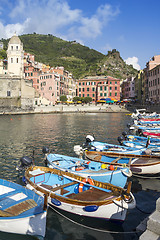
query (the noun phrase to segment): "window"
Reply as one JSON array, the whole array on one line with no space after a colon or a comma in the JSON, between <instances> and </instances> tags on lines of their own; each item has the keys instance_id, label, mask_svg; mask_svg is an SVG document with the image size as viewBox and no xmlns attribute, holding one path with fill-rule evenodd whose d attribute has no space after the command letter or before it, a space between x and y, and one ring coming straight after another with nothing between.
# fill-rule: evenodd
<instances>
[{"instance_id":1,"label":"window","mask_svg":"<svg viewBox=\"0 0 160 240\"><path fill-rule=\"evenodd\" d=\"M87 91L89 91L89 88L87 88Z\"/></svg>"},{"instance_id":2,"label":"window","mask_svg":"<svg viewBox=\"0 0 160 240\"><path fill-rule=\"evenodd\" d=\"M108 94L111 96L112 96L112 93Z\"/></svg>"},{"instance_id":3,"label":"window","mask_svg":"<svg viewBox=\"0 0 160 240\"><path fill-rule=\"evenodd\" d=\"M13 63L13 58L11 58L11 63Z\"/></svg>"},{"instance_id":4,"label":"window","mask_svg":"<svg viewBox=\"0 0 160 240\"><path fill-rule=\"evenodd\" d=\"M89 97L89 94L87 94L87 97Z\"/></svg>"},{"instance_id":5,"label":"window","mask_svg":"<svg viewBox=\"0 0 160 240\"><path fill-rule=\"evenodd\" d=\"M85 90L85 88L82 88L83 93Z\"/></svg>"},{"instance_id":6,"label":"window","mask_svg":"<svg viewBox=\"0 0 160 240\"><path fill-rule=\"evenodd\" d=\"M18 62L18 57L16 60L17 64Z\"/></svg>"},{"instance_id":7,"label":"window","mask_svg":"<svg viewBox=\"0 0 160 240\"><path fill-rule=\"evenodd\" d=\"M100 93L100 96L103 96L103 93Z\"/></svg>"},{"instance_id":8,"label":"window","mask_svg":"<svg viewBox=\"0 0 160 240\"><path fill-rule=\"evenodd\" d=\"M109 83L112 84L112 82Z\"/></svg>"},{"instance_id":9,"label":"window","mask_svg":"<svg viewBox=\"0 0 160 240\"><path fill-rule=\"evenodd\" d=\"M82 84L85 85L84 81Z\"/></svg>"},{"instance_id":10,"label":"window","mask_svg":"<svg viewBox=\"0 0 160 240\"><path fill-rule=\"evenodd\" d=\"M79 97L81 97L81 94L79 94Z\"/></svg>"},{"instance_id":11,"label":"window","mask_svg":"<svg viewBox=\"0 0 160 240\"><path fill-rule=\"evenodd\" d=\"M37 83L39 83L39 79L37 79Z\"/></svg>"},{"instance_id":12,"label":"window","mask_svg":"<svg viewBox=\"0 0 160 240\"><path fill-rule=\"evenodd\" d=\"M100 86L100 91L102 91L102 86Z\"/></svg>"},{"instance_id":13,"label":"window","mask_svg":"<svg viewBox=\"0 0 160 240\"><path fill-rule=\"evenodd\" d=\"M84 97L85 97L85 94L81 95Z\"/></svg>"},{"instance_id":14,"label":"window","mask_svg":"<svg viewBox=\"0 0 160 240\"><path fill-rule=\"evenodd\" d=\"M81 85L81 82L79 82L79 85Z\"/></svg>"},{"instance_id":15,"label":"window","mask_svg":"<svg viewBox=\"0 0 160 240\"><path fill-rule=\"evenodd\" d=\"M7 96L11 96L11 92L9 91L7 91Z\"/></svg>"},{"instance_id":16,"label":"window","mask_svg":"<svg viewBox=\"0 0 160 240\"><path fill-rule=\"evenodd\" d=\"M117 87L115 87L115 90L117 90Z\"/></svg>"},{"instance_id":17,"label":"window","mask_svg":"<svg viewBox=\"0 0 160 240\"><path fill-rule=\"evenodd\" d=\"M115 96L117 96L117 92L115 92Z\"/></svg>"},{"instance_id":18,"label":"window","mask_svg":"<svg viewBox=\"0 0 160 240\"><path fill-rule=\"evenodd\" d=\"M112 90L112 87L110 87L110 90Z\"/></svg>"},{"instance_id":19,"label":"window","mask_svg":"<svg viewBox=\"0 0 160 240\"><path fill-rule=\"evenodd\" d=\"M104 88L105 92L107 89L106 85Z\"/></svg>"},{"instance_id":20,"label":"window","mask_svg":"<svg viewBox=\"0 0 160 240\"><path fill-rule=\"evenodd\" d=\"M52 90L52 87L49 87L49 90Z\"/></svg>"},{"instance_id":21,"label":"window","mask_svg":"<svg viewBox=\"0 0 160 240\"><path fill-rule=\"evenodd\" d=\"M31 76L33 76L33 73L31 71Z\"/></svg>"},{"instance_id":22,"label":"window","mask_svg":"<svg viewBox=\"0 0 160 240\"><path fill-rule=\"evenodd\" d=\"M79 88L79 92L81 92L81 88Z\"/></svg>"},{"instance_id":23,"label":"window","mask_svg":"<svg viewBox=\"0 0 160 240\"><path fill-rule=\"evenodd\" d=\"M107 96L106 92L105 94L104 92L104 96Z\"/></svg>"},{"instance_id":24,"label":"window","mask_svg":"<svg viewBox=\"0 0 160 240\"><path fill-rule=\"evenodd\" d=\"M11 50L13 50L13 46L11 46Z\"/></svg>"},{"instance_id":25,"label":"window","mask_svg":"<svg viewBox=\"0 0 160 240\"><path fill-rule=\"evenodd\" d=\"M114 83L117 84L117 82Z\"/></svg>"},{"instance_id":26,"label":"window","mask_svg":"<svg viewBox=\"0 0 160 240\"><path fill-rule=\"evenodd\" d=\"M95 91L95 88L93 86L92 91Z\"/></svg>"},{"instance_id":27,"label":"window","mask_svg":"<svg viewBox=\"0 0 160 240\"><path fill-rule=\"evenodd\" d=\"M95 97L95 94L92 94L93 97Z\"/></svg>"}]
</instances>

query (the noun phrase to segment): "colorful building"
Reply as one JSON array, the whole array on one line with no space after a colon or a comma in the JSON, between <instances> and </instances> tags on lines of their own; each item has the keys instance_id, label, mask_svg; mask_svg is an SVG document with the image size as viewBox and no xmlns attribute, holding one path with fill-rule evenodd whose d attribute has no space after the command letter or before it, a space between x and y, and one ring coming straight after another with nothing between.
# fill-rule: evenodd
<instances>
[{"instance_id":1,"label":"colorful building","mask_svg":"<svg viewBox=\"0 0 160 240\"><path fill-rule=\"evenodd\" d=\"M91 97L93 102L95 102L103 98L113 98L117 100L120 100L120 80L109 76L91 76L78 80L77 83L77 96L82 97Z\"/></svg>"}]
</instances>

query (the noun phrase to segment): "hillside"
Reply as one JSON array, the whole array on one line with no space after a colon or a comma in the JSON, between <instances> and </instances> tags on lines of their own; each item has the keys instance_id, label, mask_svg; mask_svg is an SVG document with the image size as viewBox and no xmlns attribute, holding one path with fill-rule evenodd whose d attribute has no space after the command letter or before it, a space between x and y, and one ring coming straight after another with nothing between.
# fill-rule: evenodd
<instances>
[{"instance_id":1,"label":"hillside","mask_svg":"<svg viewBox=\"0 0 160 240\"><path fill-rule=\"evenodd\" d=\"M27 34L19 36L22 42L23 42L23 46L25 51L35 55L35 61L42 62L49 65L54 67L59 66L64 66L65 69L73 73L74 78L80 78L84 77L88 75L108 75L122 79L126 78L128 76L132 75L132 76L136 75L137 71L133 67L126 64L120 56L118 51L114 50L105 55L95 50L89 48L80 44L75 41L65 41L49 34L48 35L44 35L33 33L35 34ZM8 40L2 39L6 51L9 38Z\"/></svg>"}]
</instances>

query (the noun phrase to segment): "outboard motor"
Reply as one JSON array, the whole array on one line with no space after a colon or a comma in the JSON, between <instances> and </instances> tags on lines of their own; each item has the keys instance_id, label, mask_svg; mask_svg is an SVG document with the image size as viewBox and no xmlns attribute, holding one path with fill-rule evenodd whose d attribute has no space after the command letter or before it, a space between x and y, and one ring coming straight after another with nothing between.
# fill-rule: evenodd
<instances>
[{"instance_id":1,"label":"outboard motor","mask_svg":"<svg viewBox=\"0 0 160 240\"><path fill-rule=\"evenodd\" d=\"M126 131L122 132L122 134L126 140L127 135L128 135Z\"/></svg>"},{"instance_id":2,"label":"outboard motor","mask_svg":"<svg viewBox=\"0 0 160 240\"><path fill-rule=\"evenodd\" d=\"M42 153L45 154L49 153L49 148L45 147L42 148Z\"/></svg>"},{"instance_id":3,"label":"outboard motor","mask_svg":"<svg viewBox=\"0 0 160 240\"><path fill-rule=\"evenodd\" d=\"M86 141L87 142L83 143L83 148L88 148L90 144L90 143L94 141L94 137L91 135L87 135L86 137Z\"/></svg>"},{"instance_id":4,"label":"outboard motor","mask_svg":"<svg viewBox=\"0 0 160 240\"><path fill-rule=\"evenodd\" d=\"M17 167L16 170L21 171L30 166L33 165L33 159L27 156L24 156L20 158L20 166Z\"/></svg>"},{"instance_id":5,"label":"outboard motor","mask_svg":"<svg viewBox=\"0 0 160 240\"><path fill-rule=\"evenodd\" d=\"M48 163L47 158L48 153L50 152L48 147L43 146L42 151L42 152L45 156L44 159L45 165L46 167Z\"/></svg>"},{"instance_id":6,"label":"outboard motor","mask_svg":"<svg viewBox=\"0 0 160 240\"><path fill-rule=\"evenodd\" d=\"M130 122L129 124L128 122L127 127L130 128L131 126Z\"/></svg>"},{"instance_id":7,"label":"outboard motor","mask_svg":"<svg viewBox=\"0 0 160 240\"><path fill-rule=\"evenodd\" d=\"M121 146L123 144L123 140L124 140L122 136L119 136L117 139Z\"/></svg>"}]
</instances>

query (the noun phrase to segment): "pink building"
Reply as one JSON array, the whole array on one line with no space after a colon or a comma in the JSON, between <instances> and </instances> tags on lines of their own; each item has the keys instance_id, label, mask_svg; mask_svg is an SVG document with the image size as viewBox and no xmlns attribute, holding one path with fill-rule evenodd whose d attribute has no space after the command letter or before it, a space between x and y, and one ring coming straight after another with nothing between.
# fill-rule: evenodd
<instances>
[{"instance_id":1,"label":"pink building","mask_svg":"<svg viewBox=\"0 0 160 240\"><path fill-rule=\"evenodd\" d=\"M148 74L148 90L149 100L155 102L155 103L159 103L160 101L160 64L150 70Z\"/></svg>"},{"instance_id":2,"label":"pink building","mask_svg":"<svg viewBox=\"0 0 160 240\"><path fill-rule=\"evenodd\" d=\"M38 77L39 81L39 89L38 91L42 97L47 99L47 100L51 102L49 103L52 104L50 105L55 104L55 102L59 100L60 80L60 76L54 73L43 73Z\"/></svg>"},{"instance_id":3,"label":"pink building","mask_svg":"<svg viewBox=\"0 0 160 240\"><path fill-rule=\"evenodd\" d=\"M83 79L78 80L77 83L78 84L77 89L77 96L82 97L91 97L93 102L97 102L96 101L101 99L102 98L113 98L117 100L120 100L120 80L112 77L106 76L93 76L95 77L90 76L92 77L87 77Z\"/></svg>"},{"instance_id":4,"label":"pink building","mask_svg":"<svg viewBox=\"0 0 160 240\"><path fill-rule=\"evenodd\" d=\"M125 99L134 99L135 97L135 84L134 77L130 77L126 79L125 79L122 84L122 98Z\"/></svg>"}]
</instances>

